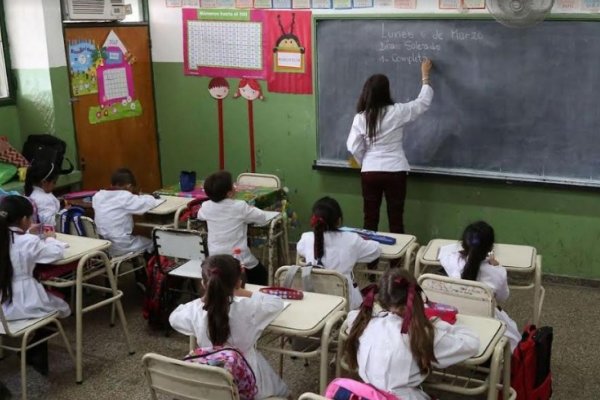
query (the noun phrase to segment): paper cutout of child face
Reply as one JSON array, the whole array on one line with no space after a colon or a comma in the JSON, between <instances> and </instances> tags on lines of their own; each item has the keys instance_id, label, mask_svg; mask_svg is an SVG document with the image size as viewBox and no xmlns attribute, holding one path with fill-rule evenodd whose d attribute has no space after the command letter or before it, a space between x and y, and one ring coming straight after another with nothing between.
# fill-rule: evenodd
<instances>
[{"instance_id":1,"label":"paper cutout of child face","mask_svg":"<svg viewBox=\"0 0 600 400\"><path fill-rule=\"evenodd\" d=\"M239 85L238 89L234 97L235 98L240 96L244 98L249 101L253 101L257 99L263 100L264 98L261 88L260 84L256 80L252 79L241 79Z\"/></svg>"},{"instance_id":2,"label":"paper cutout of child face","mask_svg":"<svg viewBox=\"0 0 600 400\"><path fill-rule=\"evenodd\" d=\"M229 93L229 85L226 79L221 77L217 77L212 79L209 83L208 88L210 95L217 100L221 100L225 98Z\"/></svg>"}]
</instances>

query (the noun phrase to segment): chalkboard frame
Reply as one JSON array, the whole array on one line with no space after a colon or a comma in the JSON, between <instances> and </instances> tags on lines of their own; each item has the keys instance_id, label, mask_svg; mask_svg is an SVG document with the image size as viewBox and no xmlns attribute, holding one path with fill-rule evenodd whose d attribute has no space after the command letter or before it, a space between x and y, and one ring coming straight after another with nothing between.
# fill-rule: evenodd
<instances>
[{"instance_id":1,"label":"chalkboard frame","mask_svg":"<svg viewBox=\"0 0 600 400\"><path fill-rule=\"evenodd\" d=\"M317 157L314 161L312 168L316 170L358 171L360 168L352 167L345 161L319 159L319 101L318 56L317 45L318 41L317 28L319 21L336 20L379 20L383 19L398 20L494 20L493 16L485 13L461 14L441 13L437 14L425 13L411 13L403 14L375 12L371 13L353 13L348 10L344 11L336 10L323 12L319 9L320 13L313 13L312 26L312 32L314 49L313 54L313 75L315 116L316 150ZM553 176L546 176L512 173L502 173L487 171L455 168L419 167L411 164L411 173L445 177L456 177L499 181L558 186L590 188L600 188L600 179L596 180L582 179ZM567 13L557 14L549 14L544 20L559 21L595 21L600 23L600 14ZM506 28L510 29L520 29L518 28Z\"/></svg>"}]
</instances>

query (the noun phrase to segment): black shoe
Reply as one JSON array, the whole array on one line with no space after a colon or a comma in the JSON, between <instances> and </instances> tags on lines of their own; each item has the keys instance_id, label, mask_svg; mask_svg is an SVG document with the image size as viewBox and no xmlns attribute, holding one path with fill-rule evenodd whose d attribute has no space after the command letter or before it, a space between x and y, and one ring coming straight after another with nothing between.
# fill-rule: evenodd
<instances>
[{"instance_id":1,"label":"black shoe","mask_svg":"<svg viewBox=\"0 0 600 400\"><path fill-rule=\"evenodd\" d=\"M12 398L12 395L8 388L1 382L0 383L0 400L7 400Z\"/></svg>"},{"instance_id":2,"label":"black shoe","mask_svg":"<svg viewBox=\"0 0 600 400\"><path fill-rule=\"evenodd\" d=\"M26 353L27 358L26 361L28 365L30 365L38 372L43 376L47 376L49 371L48 362L48 343L49 342L45 341L34 347L27 350Z\"/></svg>"}]
</instances>

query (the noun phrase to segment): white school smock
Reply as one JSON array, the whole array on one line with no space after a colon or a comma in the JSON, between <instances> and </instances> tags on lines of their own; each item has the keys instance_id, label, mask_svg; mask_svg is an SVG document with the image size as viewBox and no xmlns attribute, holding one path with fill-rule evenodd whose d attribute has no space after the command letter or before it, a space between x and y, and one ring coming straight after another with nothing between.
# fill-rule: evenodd
<instances>
[{"instance_id":1,"label":"white school smock","mask_svg":"<svg viewBox=\"0 0 600 400\"><path fill-rule=\"evenodd\" d=\"M234 248L239 248L241 251L242 262L247 269L252 269L259 263L258 259L251 253L247 243L247 226L250 224L265 224L269 218L267 213L255 207L248 205L245 201L226 198L217 203L210 200L203 202L198 212L198 219L206 221L208 230L208 238L207 242L209 256L222 254L231 255Z\"/></svg>"},{"instance_id":2,"label":"white school smock","mask_svg":"<svg viewBox=\"0 0 600 400\"><path fill-rule=\"evenodd\" d=\"M286 385L270 366L267 361L256 349L256 343L264 330L280 313L284 307L284 303L280 298L255 291L250 298L236 296L230 306L229 314L230 336L226 344L235 347L240 350L248 362L256 377L258 392L256 399L261 399L273 396L286 397L288 393L288 389ZM203 302L201 298L177 307L170 315L169 322L174 329L185 335L192 335L196 336L198 347L211 347L212 343L209 338L208 331L208 314L203 308Z\"/></svg>"},{"instance_id":3,"label":"white school smock","mask_svg":"<svg viewBox=\"0 0 600 400\"><path fill-rule=\"evenodd\" d=\"M324 254L319 264L314 255L314 232L309 232L303 233L300 240L297 244L297 250L298 254L304 257L307 263L318 264L327 269L334 270L345 276L348 281L349 305L350 309L356 309L362 304L362 296L358 287L354 287L353 269L356 263L373 261L379 257L381 253L380 245L375 241L362 239L356 232L334 231L326 231L324 234Z\"/></svg>"},{"instance_id":4,"label":"white school smock","mask_svg":"<svg viewBox=\"0 0 600 400\"><path fill-rule=\"evenodd\" d=\"M60 209L60 201L51 193L46 193L41 187L34 186L32 192L29 197L35 204L37 209L37 213L39 221L38 222L42 224L56 226L56 221L55 217Z\"/></svg>"},{"instance_id":5,"label":"white school smock","mask_svg":"<svg viewBox=\"0 0 600 400\"><path fill-rule=\"evenodd\" d=\"M378 127L375 141L371 143L366 128L366 120L363 112L355 115L347 142L347 149L361 166L361 172L381 171L390 172L409 171L410 167L406 158L403 147L403 126L413 121L428 109L433 99L433 89L428 85L423 85L417 99L406 103L396 103L387 107Z\"/></svg>"},{"instance_id":6,"label":"white school smock","mask_svg":"<svg viewBox=\"0 0 600 400\"><path fill-rule=\"evenodd\" d=\"M481 262L477 281L485 284L491 288L498 303L506 302L509 296L509 289L507 281L507 272L505 268L500 265L496 266L491 265L487 260ZM459 279L461 279L462 273L466 263L466 258L462 256L461 252L462 248L461 244L456 243L441 247L439 251L439 261L449 277ZM515 349L521 339L521 335L515 322L508 315L504 310L495 309L495 317L505 323L507 327L505 335L509 341L511 348L511 352Z\"/></svg>"},{"instance_id":7,"label":"white school smock","mask_svg":"<svg viewBox=\"0 0 600 400\"><path fill-rule=\"evenodd\" d=\"M150 195L136 195L126 190L101 190L92 197L92 204L95 215L95 222L99 235L112 243L109 252L112 256L122 255L130 252L147 251L151 251L152 247L152 242L149 238L132 235L134 224L132 215L141 215L161 204L162 200L156 199Z\"/></svg>"},{"instance_id":8,"label":"white school smock","mask_svg":"<svg viewBox=\"0 0 600 400\"><path fill-rule=\"evenodd\" d=\"M46 264L52 263L62 258L66 245L52 238L42 240L36 235L25 233L12 227L9 235L10 257L13 269L12 286L12 302L6 302L2 304L3 311L7 320L15 320L41 317L51 312L58 311L58 317L63 318L69 316L71 312L69 305L62 299L46 291L40 282L32 276L37 263Z\"/></svg>"},{"instance_id":9,"label":"white school smock","mask_svg":"<svg viewBox=\"0 0 600 400\"><path fill-rule=\"evenodd\" d=\"M419 388L427 376L420 373L417 362L413 357L410 347L409 334L401 334L402 318L395 314L384 311L375 313L359 339L357 361L361 379L379 389L393 393L403 400L430 400L429 396ZM431 363L438 368L445 368L463 361L477 354L479 347L479 339L477 335L468 329L459 325L451 325L438 319L433 322L435 331L434 340L434 354L438 362ZM351 311L348 315L348 322L351 327L359 311Z\"/></svg>"}]
</instances>

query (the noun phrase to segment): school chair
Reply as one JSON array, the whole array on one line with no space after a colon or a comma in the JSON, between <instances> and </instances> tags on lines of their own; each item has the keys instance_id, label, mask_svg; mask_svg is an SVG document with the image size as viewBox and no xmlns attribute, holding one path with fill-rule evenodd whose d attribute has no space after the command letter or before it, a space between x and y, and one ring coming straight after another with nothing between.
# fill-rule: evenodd
<instances>
[{"instance_id":1,"label":"school chair","mask_svg":"<svg viewBox=\"0 0 600 400\"><path fill-rule=\"evenodd\" d=\"M163 394L183 400L239 400L239 395L231 374L223 368L182 361L172 358L153 353L146 353L143 358L144 372L153 400L158 400L157 394ZM267 399L278 400L286 400L282 398L271 397Z\"/></svg>"},{"instance_id":2,"label":"school chair","mask_svg":"<svg viewBox=\"0 0 600 400\"><path fill-rule=\"evenodd\" d=\"M197 282L202 279L201 268L201 264L208 255L208 250L206 242L201 232L192 230L161 227L154 229L152 234L154 245L156 255L166 257L173 259L178 266L168 272L168 277L172 277L183 278L189 281ZM187 291L180 289L174 289L170 288L169 290L187 293L198 294L192 284L192 289Z\"/></svg>"},{"instance_id":3,"label":"school chair","mask_svg":"<svg viewBox=\"0 0 600 400\"><path fill-rule=\"evenodd\" d=\"M70 344L66 336L62 326L57 317L58 312L54 312L48 313L42 317L37 318L9 321L6 320L2 307L0 307L0 357L3 357L3 351L7 350L16 352L20 352L21 370L21 377L22 399L27 400L26 362L27 350L49 340L58 335L62 337L70 357L75 365L75 359ZM32 343L28 343L29 338L36 330L53 324L57 330L42 338ZM4 336L17 339L21 337L21 342L20 347L6 345L1 341Z\"/></svg>"},{"instance_id":4,"label":"school chair","mask_svg":"<svg viewBox=\"0 0 600 400\"><path fill-rule=\"evenodd\" d=\"M300 400L328 400L327 398L314 393L308 392L304 393L297 399Z\"/></svg>"},{"instance_id":5,"label":"school chair","mask_svg":"<svg viewBox=\"0 0 600 400\"><path fill-rule=\"evenodd\" d=\"M269 284L272 284L272 280L274 271L273 262L273 253L275 246L280 246L277 250L283 257L283 264L289 263L288 220L284 210L277 210L281 212L281 216L270 221L270 225L258 228L250 227L248 236L252 239L259 240L265 240L267 243L266 250L268 251L269 277ZM237 177L236 184L241 185L255 186L281 189L281 181L276 175L255 173L242 173Z\"/></svg>"},{"instance_id":6,"label":"school chair","mask_svg":"<svg viewBox=\"0 0 600 400\"><path fill-rule=\"evenodd\" d=\"M309 291L317 293L328 294L342 297L346 299L346 311L348 311L349 304L348 281L343 275L336 271L317 267L312 267L309 272L307 267L301 267L297 266L281 266L275 273L274 281L275 285L285 287Z\"/></svg>"},{"instance_id":7,"label":"school chair","mask_svg":"<svg viewBox=\"0 0 600 400\"><path fill-rule=\"evenodd\" d=\"M487 285L481 282L461 279L451 278L445 276L433 274L423 274L418 278L418 282L429 300L438 303L451 305L457 308L460 314L490 317L494 318L496 306L496 300L492 289Z\"/></svg>"}]
</instances>

